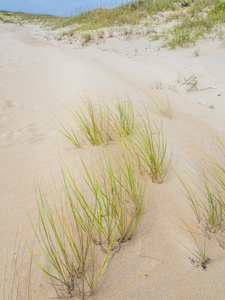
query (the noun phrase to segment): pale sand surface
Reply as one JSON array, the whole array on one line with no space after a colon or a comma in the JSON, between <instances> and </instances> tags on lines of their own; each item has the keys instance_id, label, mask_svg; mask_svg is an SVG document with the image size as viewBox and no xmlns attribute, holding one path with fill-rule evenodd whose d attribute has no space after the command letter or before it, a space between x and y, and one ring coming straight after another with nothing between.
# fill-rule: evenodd
<instances>
[{"instance_id":1,"label":"pale sand surface","mask_svg":"<svg viewBox=\"0 0 225 300\"><path fill-rule=\"evenodd\" d=\"M142 102L150 102L149 95L168 96L173 106L174 116L173 120L163 119L164 125L168 135L169 153L172 152L172 166L181 174L188 162L197 156L196 146L210 152L213 146L212 132L225 142L225 45L220 41L201 41L197 46L173 51L158 48L157 42L151 42L143 38L131 41L109 40L98 45L91 45L84 49L75 49L71 46L52 44L34 37L34 27L21 27L0 25L0 157L1 161L0 176L0 265L0 289L4 276L4 267L7 253L11 255L16 237L22 232L27 232L30 225L25 210L29 213L33 220L37 220L37 211L35 199L34 178L42 180L54 178L60 187L59 155L65 162L72 165L79 152L89 161L91 151L98 151L88 146L76 152L55 129L58 119L65 120L69 116L66 106L73 102L76 106L81 104L80 96L90 96L93 100L109 101L113 96L128 93L138 109L142 106ZM179 245L178 241L194 247L193 242L179 225L181 219L187 216L193 217L186 200L177 187L179 183L171 169L162 185L150 184L147 189L142 216L132 239L124 244L108 265L91 299L225 299L225 252L214 237L208 241L208 256L212 259L206 271L191 265L187 252ZM33 299L47 299L55 295L53 290L46 282L45 277L34 264L32 275ZM199 76L199 90L187 93L188 87L178 82L178 77L187 77L193 74ZM200 57L194 57L193 52L200 47ZM225 236L222 234L222 246L225 245ZM79 176L79 169L74 169L74 174Z\"/></svg>"}]
</instances>

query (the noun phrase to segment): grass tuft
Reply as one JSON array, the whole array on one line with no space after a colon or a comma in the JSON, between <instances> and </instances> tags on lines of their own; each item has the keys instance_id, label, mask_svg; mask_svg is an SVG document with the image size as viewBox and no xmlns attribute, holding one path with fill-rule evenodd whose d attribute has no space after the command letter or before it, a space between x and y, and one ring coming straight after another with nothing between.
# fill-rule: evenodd
<instances>
[{"instance_id":1,"label":"grass tuft","mask_svg":"<svg viewBox=\"0 0 225 300\"><path fill-rule=\"evenodd\" d=\"M142 117L142 124L137 126L136 125L137 131L137 136L130 142L133 146L132 150L135 155L139 157L139 161L141 166L146 173L152 178L152 182L155 182L159 184L163 182L169 168L171 160L166 163L167 139L164 133L163 128L161 122L157 123L152 121L149 119L146 120Z\"/></svg>"},{"instance_id":2,"label":"grass tuft","mask_svg":"<svg viewBox=\"0 0 225 300\"><path fill-rule=\"evenodd\" d=\"M208 226L220 229L222 228L225 214L225 173L224 164L225 152L225 148L224 144L220 143L220 156L210 155L203 152L204 156L204 160L202 164L198 167L192 167L192 173L188 174L187 178L182 177L178 175L179 180L180 179L183 189L185 195L189 201L198 222L205 222Z\"/></svg>"},{"instance_id":3,"label":"grass tuft","mask_svg":"<svg viewBox=\"0 0 225 300\"><path fill-rule=\"evenodd\" d=\"M82 41L83 45L86 45L91 41L92 37L91 33L89 32L82 32L81 35L81 43Z\"/></svg>"},{"instance_id":4,"label":"grass tuft","mask_svg":"<svg viewBox=\"0 0 225 300\"><path fill-rule=\"evenodd\" d=\"M113 128L117 135L122 137L126 137L133 134L135 121L134 120L135 117L134 112L133 105L130 98L128 97L127 96L127 101L123 102L122 102L117 98L115 103L115 107L116 111L111 113ZM110 111L110 109L108 106L108 110Z\"/></svg>"},{"instance_id":5,"label":"grass tuft","mask_svg":"<svg viewBox=\"0 0 225 300\"><path fill-rule=\"evenodd\" d=\"M166 98L168 99L160 98L162 99L157 98L153 98L152 100L153 104L153 110L154 112L159 114L170 119L174 118L173 117L173 109L170 101L168 97Z\"/></svg>"},{"instance_id":6,"label":"grass tuft","mask_svg":"<svg viewBox=\"0 0 225 300\"><path fill-rule=\"evenodd\" d=\"M141 213L142 203L144 197L143 180L139 175L131 156L127 153L121 150L120 155L120 160L117 159L108 152L96 164L89 170L81 157L81 161L83 168L83 183L81 189L77 184L67 167L61 166L64 188L60 209L56 204L53 197L49 198L42 192L39 184L37 187L37 201L40 220L40 229L30 220L38 243L50 267L46 267L42 264L34 257L35 261L39 267L45 274L56 282L55 286L57 291L62 291L72 297L77 296L82 299L87 295L93 293L94 288L103 270L114 243L120 243L125 242L130 239L137 225ZM103 257L98 253L102 253L102 249L104 253ZM102 257L101 263L98 257Z\"/></svg>"},{"instance_id":7,"label":"grass tuft","mask_svg":"<svg viewBox=\"0 0 225 300\"><path fill-rule=\"evenodd\" d=\"M194 258L191 258L192 265L193 264L194 264L198 266L200 265L205 271L210 260L206 255L206 245L205 234L204 237L204 241L202 246L202 244L199 240L194 233L184 221L182 221L185 226L185 230L191 235L191 237L193 240L197 249L197 251L194 251L189 248L183 244L181 243L179 244L183 247L190 253L191 253Z\"/></svg>"},{"instance_id":8,"label":"grass tuft","mask_svg":"<svg viewBox=\"0 0 225 300\"><path fill-rule=\"evenodd\" d=\"M75 145L75 147L80 148L81 146L80 139L86 139L93 145L107 145L111 139L111 127L109 115L109 111L105 111L104 112L100 104L97 109L89 99L85 110L81 109L79 110L75 109L71 109L72 114L75 122L74 126L70 125L63 125L59 122L62 128L57 130L64 135L71 143Z\"/></svg>"},{"instance_id":9,"label":"grass tuft","mask_svg":"<svg viewBox=\"0 0 225 300\"><path fill-rule=\"evenodd\" d=\"M199 38L205 38L210 35L214 27L218 24L223 24L225 19L224 1L219 2L216 0L199 0L193 2L188 9L186 13L182 17L178 17L178 23L171 29L166 30L163 35L165 41L164 46L174 49L177 47L183 47L187 46L191 44L195 44ZM179 13L176 15L179 16Z\"/></svg>"}]
</instances>

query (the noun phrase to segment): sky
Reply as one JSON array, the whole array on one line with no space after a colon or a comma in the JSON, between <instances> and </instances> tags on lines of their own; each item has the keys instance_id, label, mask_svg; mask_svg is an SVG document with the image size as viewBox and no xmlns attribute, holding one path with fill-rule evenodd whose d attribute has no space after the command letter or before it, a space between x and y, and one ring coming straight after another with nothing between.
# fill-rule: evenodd
<instances>
[{"instance_id":1,"label":"sky","mask_svg":"<svg viewBox=\"0 0 225 300\"><path fill-rule=\"evenodd\" d=\"M89 10L101 6L107 7L109 8L120 4L126 1L118 0L0 0L0 10L19 11L38 14L38 13L45 14L51 14L61 16L67 16L76 14L85 10Z\"/></svg>"}]
</instances>

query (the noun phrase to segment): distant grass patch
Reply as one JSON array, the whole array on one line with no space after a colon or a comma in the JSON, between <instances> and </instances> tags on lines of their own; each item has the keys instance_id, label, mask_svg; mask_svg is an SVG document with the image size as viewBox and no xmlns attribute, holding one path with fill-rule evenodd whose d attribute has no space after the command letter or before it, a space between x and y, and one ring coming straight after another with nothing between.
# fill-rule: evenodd
<instances>
[{"instance_id":1,"label":"distant grass patch","mask_svg":"<svg viewBox=\"0 0 225 300\"><path fill-rule=\"evenodd\" d=\"M221 23L225 23L225 2L219 2L219 4L217 0L211 0L210 2L207 0L200 1L196 1L191 5L187 11L186 15L180 15L180 19L178 13L177 15L179 20L177 24L171 29L164 31L163 36L165 41L163 45L171 49L175 49L176 47L180 47L187 46L191 44L195 44L199 38L206 38L206 36L210 34L215 25Z\"/></svg>"},{"instance_id":2,"label":"distant grass patch","mask_svg":"<svg viewBox=\"0 0 225 300\"><path fill-rule=\"evenodd\" d=\"M40 24L44 25L49 26L58 19L60 19L60 17L48 15L39 15L31 14L20 12L16 12L0 11L0 18L4 17L4 22L11 23L18 23L22 24L25 23Z\"/></svg>"},{"instance_id":3,"label":"distant grass patch","mask_svg":"<svg viewBox=\"0 0 225 300\"><path fill-rule=\"evenodd\" d=\"M81 40L84 45L88 44L90 42L92 38L91 33L89 32L82 32L81 35Z\"/></svg>"}]
</instances>

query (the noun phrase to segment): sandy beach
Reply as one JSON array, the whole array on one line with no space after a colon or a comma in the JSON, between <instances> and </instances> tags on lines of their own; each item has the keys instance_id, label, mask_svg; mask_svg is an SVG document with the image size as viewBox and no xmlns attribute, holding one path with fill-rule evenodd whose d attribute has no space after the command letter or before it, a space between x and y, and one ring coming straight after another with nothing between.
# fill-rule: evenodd
<instances>
[{"instance_id":1,"label":"sandy beach","mask_svg":"<svg viewBox=\"0 0 225 300\"><path fill-rule=\"evenodd\" d=\"M111 299L115 300L141 299L164 300L185 299L192 300L225 299L225 279L224 275L225 261L225 233L218 232L211 239L207 239L207 254L211 258L206 270L192 265L189 258L190 254L178 242L194 248L194 244L190 237L180 225L181 219L194 219L189 203L179 189L179 182L173 170L183 175L185 167L199 155L198 148L211 152L214 146L213 133L224 143L225 115L225 43L220 40L199 40L195 46L173 50L159 47L159 41L151 41L144 37L130 39L118 38L107 39L97 44L93 43L85 47L71 45L62 41L48 41L41 27L31 25L20 26L0 24L0 201L0 239L1 243L0 256L0 289L2 289L7 255L10 263L15 255L14 250L15 241L23 233L31 242L33 235L27 213L37 223L38 217L35 189L35 179L45 182L53 178L59 189L61 184L59 158L62 157L66 164L72 166L81 153L87 162L91 160L90 155L99 150L88 145L77 151L56 129L58 125L57 120L69 122L71 117L67 107L72 104L79 107L88 96L94 102L100 101L107 104L116 96L122 97L128 93L135 107L141 109L143 103L150 104L152 95L169 99L173 108L173 119L161 118L167 135L168 151L172 156L172 167L169 171L163 184L149 184L147 190L139 223L131 239L122 245L119 251L108 264L94 292L88 299ZM44 275L33 262L32 266L31 289L32 299L48 299L56 296L53 287L48 284ZM190 85L184 83L184 79L193 75L198 78L198 85L190 91ZM25 250L25 264L29 265L29 251ZM79 176L80 169L73 169L74 176ZM200 56L193 55L197 48Z\"/></svg>"}]
</instances>

